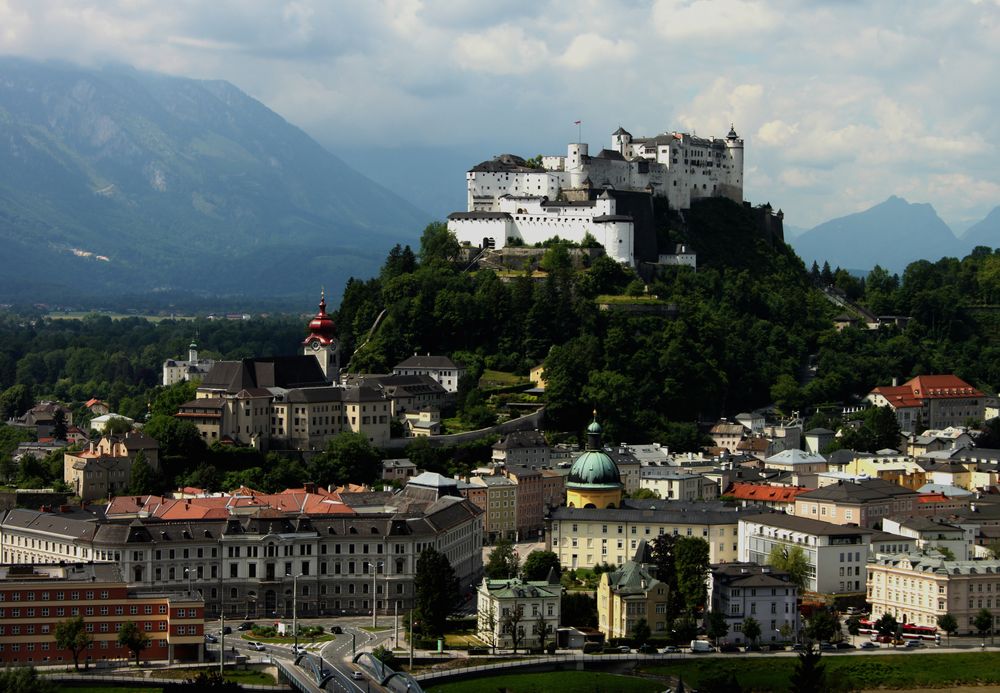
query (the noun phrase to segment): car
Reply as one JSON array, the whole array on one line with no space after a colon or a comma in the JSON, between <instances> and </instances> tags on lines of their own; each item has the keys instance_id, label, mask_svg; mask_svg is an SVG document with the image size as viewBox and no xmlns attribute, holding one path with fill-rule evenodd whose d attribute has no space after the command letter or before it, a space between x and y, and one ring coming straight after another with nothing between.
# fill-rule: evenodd
<instances>
[{"instance_id":1,"label":"car","mask_svg":"<svg viewBox=\"0 0 1000 693\"><path fill-rule=\"evenodd\" d=\"M331 633L336 635L343 634L343 630L342 627L338 626L332 626L330 630Z\"/></svg>"},{"instance_id":2,"label":"car","mask_svg":"<svg viewBox=\"0 0 1000 693\"><path fill-rule=\"evenodd\" d=\"M740 648L736 644L730 643L724 643L718 647L718 651L722 653L736 653L740 652Z\"/></svg>"},{"instance_id":3,"label":"car","mask_svg":"<svg viewBox=\"0 0 1000 693\"><path fill-rule=\"evenodd\" d=\"M237 628L238 631L249 631L253 629L255 624L252 622L242 622Z\"/></svg>"},{"instance_id":4,"label":"car","mask_svg":"<svg viewBox=\"0 0 1000 693\"><path fill-rule=\"evenodd\" d=\"M625 645L621 645L616 648L619 653L627 654L631 652L631 648Z\"/></svg>"},{"instance_id":5,"label":"car","mask_svg":"<svg viewBox=\"0 0 1000 693\"><path fill-rule=\"evenodd\" d=\"M266 651L266 647L263 643L254 641L249 641L247 644L248 648L255 651Z\"/></svg>"},{"instance_id":6,"label":"car","mask_svg":"<svg viewBox=\"0 0 1000 693\"><path fill-rule=\"evenodd\" d=\"M364 673L358 670L354 670L353 672L352 670L352 679L357 680L364 680L365 676L364 677Z\"/></svg>"},{"instance_id":7,"label":"car","mask_svg":"<svg viewBox=\"0 0 1000 693\"><path fill-rule=\"evenodd\" d=\"M873 649L877 649L880 647L877 643L869 641L865 641L860 645L860 649L864 649L866 650Z\"/></svg>"},{"instance_id":8,"label":"car","mask_svg":"<svg viewBox=\"0 0 1000 693\"><path fill-rule=\"evenodd\" d=\"M291 649L293 654L305 654L307 651L304 645L293 645Z\"/></svg>"},{"instance_id":9,"label":"car","mask_svg":"<svg viewBox=\"0 0 1000 693\"><path fill-rule=\"evenodd\" d=\"M792 651L800 652L805 650L805 648L803 644L799 643L793 643L795 644L791 645L789 649Z\"/></svg>"},{"instance_id":10,"label":"car","mask_svg":"<svg viewBox=\"0 0 1000 693\"><path fill-rule=\"evenodd\" d=\"M837 650L849 650L856 649L854 645L850 643L841 641L834 644Z\"/></svg>"},{"instance_id":11,"label":"car","mask_svg":"<svg viewBox=\"0 0 1000 693\"><path fill-rule=\"evenodd\" d=\"M837 648L831 643L827 642L820 642L820 651L832 651Z\"/></svg>"},{"instance_id":12,"label":"car","mask_svg":"<svg viewBox=\"0 0 1000 693\"><path fill-rule=\"evenodd\" d=\"M208 634L205 634L205 641L208 643L214 643L212 644L218 643L218 638L214 635L210 633L206 633Z\"/></svg>"},{"instance_id":13,"label":"car","mask_svg":"<svg viewBox=\"0 0 1000 693\"><path fill-rule=\"evenodd\" d=\"M927 646L920 640L908 640L905 645L905 649L914 649L923 648Z\"/></svg>"},{"instance_id":14,"label":"car","mask_svg":"<svg viewBox=\"0 0 1000 693\"><path fill-rule=\"evenodd\" d=\"M681 652L680 648L672 645L668 645L663 648L660 652L664 654L676 654Z\"/></svg>"},{"instance_id":15,"label":"car","mask_svg":"<svg viewBox=\"0 0 1000 693\"><path fill-rule=\"evenodd\" d=\"M232 628L228 626L226 626L221 629L220 633L224 635L228 635L232 633Z\"/></svg>"},{"instance_id":16,"label":"car","mask_svg":"<svg viewBox=\"0 0 1000 693\"><path fill-rule=\"evenodd\" d=\"M646 643L636 649L636 652L640 654L653 654L657 652L656 648Z\"/></svg>"}]
</instances>

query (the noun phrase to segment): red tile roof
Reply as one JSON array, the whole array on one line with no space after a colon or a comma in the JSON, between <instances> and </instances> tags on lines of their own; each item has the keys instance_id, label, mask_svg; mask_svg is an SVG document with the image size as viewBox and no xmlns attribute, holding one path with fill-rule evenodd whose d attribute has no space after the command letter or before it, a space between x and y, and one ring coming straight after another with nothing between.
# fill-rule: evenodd
<instances>
[{"instance_id":1,"label":"red tile roof","mask_svg":"<svg viewBox=\"0 0 1000 693\"><path fill-rule=\"evenodd\" d=\"M983 393L954 375L920 375L899 386L889 386L877 387L872 390L872 394L880 394L895 408L912 408L921 407L925 399L944 399L974 397L984 397Z\"/></svg>"},{"instance_id":2,"label":"red tile roof","mask_svg":"<svg viewBox=\"0 0 1000 693\"><path fill-rule=\"evenodd\" d=\"M765 485L742 482L734 482L724 494L739 500L776 503L793 503L796 496L809 490L808 488L800 486L783 486Z\"/></svg>"}]
</instances>

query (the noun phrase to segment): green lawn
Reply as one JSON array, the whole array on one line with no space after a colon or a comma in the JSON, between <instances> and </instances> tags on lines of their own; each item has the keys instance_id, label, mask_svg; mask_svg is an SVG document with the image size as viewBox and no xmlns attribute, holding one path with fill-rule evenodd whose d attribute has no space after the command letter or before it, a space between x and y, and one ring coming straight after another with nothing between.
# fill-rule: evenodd
<instances>
[{"instance_id":1,"label":"green lawn","mask_svg":"<svg viewBox=\"0 0 1000 693\"><path fill-rule=\"evenodd\" d=\"M151 687L141 687L119 686L109 683L99 687L95 686L75 686L71 683L67 682L59 682L59 689L70 691L74 693L106 693L109 691L114 691L114 693L162 693L163 688Z\"/></svg>"},{"instance_id":2,"label":"green lawn","mask_svg":"<svg viewBox=\"0 0 1000 693\"><path fill-rule=\"evenodd\" d=\"M936 688L954 685L1000 684L1000 653L992 652L946 653L937 654L924 652L903 653L896 655L859 655L823 657L822 661L832 681L845 680L856 688ZM728 677L731 671L745 690L786 692L797 658L755 657L734 656L730 658L709 657L679 661L670 664L643 666L643 671L662 676L681 676L686 684L698 688L709 678Z\"/></svg>"},{"instance_id":3,"label":"green lawn","mask_svg":"<svg viewBox=\"0 0 1000 693\"><path fill-rule=\"evenodd\" d=\"M486 389L493 387L505 387L515 385L530 383L530 379L524 376L517 375L513 373L500 371L489 369L485 369L480 379L479 384L480 387Z\"/></svg>"},{"instance_id":4,"label":"green lawn","mask_svg":"<svg viewBox=\"0 0 1000 693\"><path fill-rule=\"evenodd\" d=\"M558 672L497 676L491 676L487 679L477 679L437 685L424 689L431 693L480 693L485 690L506 690L516 693L577 693L595 691L603 693L621 692L638 693L653 693L664 690L664 683L641 678L594 672L565 671Z\"/></svg>"},{"instance_id":5,"label":"green lawn","mask_svg":"<svg viewBox=\"0 0 1000 693\"><path fill-rule=\"evenodd\" d=\"M252 641L270 644L292 644L296 642L294 636L282 636L266 637L253 635L252 632L241 632L241 638L247 641ZM325 642L335 639L332 634L325 633L318 635L309 637L301 635L298 638L298 644L307 644L317 642Z\"/></svg>"}]
</instances>

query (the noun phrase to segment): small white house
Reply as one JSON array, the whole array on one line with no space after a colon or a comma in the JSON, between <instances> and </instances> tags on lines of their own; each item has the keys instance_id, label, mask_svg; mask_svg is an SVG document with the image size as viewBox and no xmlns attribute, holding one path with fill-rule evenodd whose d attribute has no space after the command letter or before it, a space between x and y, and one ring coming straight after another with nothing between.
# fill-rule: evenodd
<instances>
[{"instance_id":1,"label":"small white house","mask_svg":"<svg viewBox=\"0 0 1000 693\"><path fill-rule=\"evenodd\" d=\"M554 569L546 581L524 581L518 578L503 580L492 580L485 578L478 588L477 600L478 618L477 635L488 646L506 649L514 647L515 633L518 648L540 647L555 641L560 615L561 586Z\"/></svg>"}]
</instances>

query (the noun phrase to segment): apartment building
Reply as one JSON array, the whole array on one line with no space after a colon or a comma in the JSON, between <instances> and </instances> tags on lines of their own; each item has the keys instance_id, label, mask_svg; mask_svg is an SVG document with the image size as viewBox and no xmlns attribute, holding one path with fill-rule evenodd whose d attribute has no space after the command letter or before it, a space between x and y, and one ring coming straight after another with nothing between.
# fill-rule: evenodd
<instances>
[{"instance_id":1,"label":"apartment building","mask_svg":"<svg viewBox=\"0 0 1000 693\"><path fill-rule=\"evenodd\" d=\"M795 500L795 515L836 524L848 525L852 524L864 527L877 527L884 517L897 514L909 515L914 513L919 495L916 491L879 479L859 479L855 480L841 480L797 496Z\"/></svg>"},{"instance_id":2,"label":"apartment building","mask_svg":"<svg viewBox=\"0 0 1000 693\"><path fill-rule=\"evenodd\" d=\"M602 562L621 566L638 550L640 540L650 542L660 535L693 536L704 538L709 544L712 564L738 560L738 522L741 517L759 513L760 508L739 508L719 502L694 502L624 499L619 508L590 508L560 507L551 511L546 521L547 527L546 548L557 554L564 568L589 568Z\"/></svg>"},{"instance_id":3,"label":"apartment building","mask_svg":"<svg viewBox=\"0 0 1000 693\"><path fill-rule=\"evenodd\" d=\"M873 620L887 613L892 614L899 622L936 627L938 616L949 613L957 619L960 633L978 633L973 623L980 610L985 608L993 613L995 628L1000 627L1000 560L948 561L939 555L901 554L876 558L868 567L867 600L871 605Z\"/></svg>"},{"instance_id":4,"label":"apartment building","mask_svg":"<svg viewBox=\"0 0 1000 693\"><path fill-rule=\"evenodd\" d=\"M117 643L117 635L123 623L134 621L150 640L149 647L141 652L144 660L175 662L199 662L204 660L204 604L200 594L189 592L135 594L130 591L115 563L93 564L69 563L61 565L0 565L0 664L7 666L69 664L73 662L72 652L56 647L55 625L70 618L83 617L86 633L93 640L80 657L81 663L131 658L132 653Z\"/></svg>"},{"instance_id":5,"label":"apartment building","mask_svg":"<svg viewBox=\"0 0 1000 693\"><path fill-rule=\"evenodd\" d=\"M761 631L760 642L775 642L797 637L800 626L798 602L798 588L791 580L788 574L774 569L769 566L745 563L732 563L712 566L708 586L708 600L710 611L724 614L729 628L729 634L725 640L739 644L747 643L741 628L746 619L753 618L759 623Z\"/></svg>"},{"instance_id":6,"label":"apartment building","mask_svg":"<svg viewBox=\"0 0 1000 693\"><path fill-rule=\"evenodd\" d=\"M370 613L373 605L380 612L404 611L413 605L413 583L417 560L424 549L433 548L447 557L463 585L477 581L482 572L482 511L460 496L455 480L426 472L411 479L401 492L328 493L315 488L289 490L281 494L261 494L246 488L234 495L178 499L127 496L114 499L100 517L17 509L6 512L0 525L0 553L4 563L58 564L61 560L117 564L130 590L140 594L187 588L201 591L209 613L241 618L291 616L293 585L297 585L299 614Z\"/></svg>"},{"instance_id":7,"label":"apartment building","mask_svg":"<svg viewBox=\"0 0 1000 693\"><path fill-rule=\"evenodd\" d=\"M792 516L779 513L765 513L740 518L738 530L739 551L738 560L762 565L768 563L772 550L801 548L808 562L806 590L826 594L862 593L865 588L867 563L873 530L858 527L839 525L798 516Z\"/></svg>"},{"instance_id":8,"label":"apartment building","mask_svg":"<svg viewBox=\"0 0 1000 693\"><path fill-rule=\"evenodd\" d=\"M640 620L645 620L652 633L658 637L663 637L668 627L667 614L668 586L655 577L656 572L649 546L646 541L641 540L634 556L619 568L602 574L597 592L598 628L608 639L631 638Z\"/></svg>"}]
</instances>

